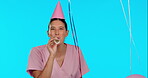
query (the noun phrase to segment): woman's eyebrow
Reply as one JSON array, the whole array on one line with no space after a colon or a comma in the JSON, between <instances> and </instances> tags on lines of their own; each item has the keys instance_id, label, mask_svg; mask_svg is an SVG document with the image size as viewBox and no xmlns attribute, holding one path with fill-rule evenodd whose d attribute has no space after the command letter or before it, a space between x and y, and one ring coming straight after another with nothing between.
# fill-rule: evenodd
<instances>
[{"instance_id":1,"label":"woman's eyebrow","mask_svg":"<svg viewBox=\"0 0 148 78\"><path fill-rule=\"evenodd\" d=\"M50 28L56 28L54 26L50 26Z\"/></svg>"},{"instance_id":2,"label":"woman's eyebrow","mask_svg":"<svg viewBox=\"0 0 148 78\"><path fill-rule=\"evenodd\" d=\"M50 25L50 27L54 27L56 25Z\"/></svg>"},{"instance_id":3,"label":"woman's eyebrow","mask_svg":"<svg viewBox=\"0 0 148 78\"><path fill-rule=\"evenodd\" d=\"M59 26L63 28L65 26Z\"/></svg>"}]
</instances>

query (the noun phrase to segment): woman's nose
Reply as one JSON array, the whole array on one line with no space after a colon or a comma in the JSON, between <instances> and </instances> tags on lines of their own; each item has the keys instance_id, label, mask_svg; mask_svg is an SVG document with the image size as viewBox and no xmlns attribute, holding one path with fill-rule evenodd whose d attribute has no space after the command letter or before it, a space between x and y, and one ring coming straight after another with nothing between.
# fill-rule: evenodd
<instances>
[{"instance_id":1,"label":"woman's nose","mask_svg":"<svg viewBox=\"0 0 148 78\"><path fill-rule=\"evenodd\" d=\"M55 35L59 35L59 30L56 30L55 33Z\"/></svg>"}]
</instances>

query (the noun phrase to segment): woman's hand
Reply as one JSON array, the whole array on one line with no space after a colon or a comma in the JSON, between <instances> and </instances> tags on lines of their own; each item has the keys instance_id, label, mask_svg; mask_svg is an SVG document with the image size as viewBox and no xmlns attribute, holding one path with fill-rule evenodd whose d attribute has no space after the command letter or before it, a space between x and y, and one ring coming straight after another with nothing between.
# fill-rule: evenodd
<instances>
[{"instance_id":1,"label":"woman's hand","mask_svg":"<svg viewBox=\"0 0 148 78\"><path fill-rule=\"evenodd\" d=\"M48 41L47 48L50 54L50 56L55 57L57 50L57 44L54 42L55 38L52 38Z\"/></svg>"}]
</instances>

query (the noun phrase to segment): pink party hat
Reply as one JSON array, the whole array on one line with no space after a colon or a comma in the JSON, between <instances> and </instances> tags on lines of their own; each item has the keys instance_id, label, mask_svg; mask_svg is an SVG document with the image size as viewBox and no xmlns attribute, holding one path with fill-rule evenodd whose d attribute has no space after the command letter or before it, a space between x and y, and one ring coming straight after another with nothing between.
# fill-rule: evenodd
<instances>
[{"instance_id":1,"label":"pink party hat","mask_svg":"<svg viewBox=\"0 0 148 78\"><path fill-rule=\"evenodd\" d=\"M58 1L58 4L57 4L53 14L51 18L51 19L56 18L64 19L64 16L61 5L60 6L60 1Z\"/></svg>"},{"instance_id":2,"label":"pink party hat","mask_svg":"<svg viewBox=\"0 0 148 78\"><path fill-rule=\"evenodd\" d=\"M138 74L133 74L135 75L131 75L125 78L147 78L143 76Z\"/></svg>"}]
</instances>

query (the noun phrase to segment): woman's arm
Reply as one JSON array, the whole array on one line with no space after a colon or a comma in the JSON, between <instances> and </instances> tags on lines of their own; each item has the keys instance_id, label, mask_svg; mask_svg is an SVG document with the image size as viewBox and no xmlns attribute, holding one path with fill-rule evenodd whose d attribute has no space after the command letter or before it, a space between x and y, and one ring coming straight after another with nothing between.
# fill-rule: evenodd
<instances>
[{"instance_id":1,"label":"woman's arm","mask_svg":"<svg viewBox=\"0 0 148 78\"><path fill-rule=\"evenodd\" d=\"M43 71L36 70L32 72L33 77L36 78L51 78L52 68L53 68L54 56L50 55L46 64L43 70Z\"/></svg>"},{"instance_id":2,"label":"woman's arm","mask_svg":"<svg viewBox=\"0 0 148 78\"><path fill-rule=\"evenodd\" d=\"M48 58L47 62L43 70L44 71L33 71L32 75L33 73L33 77L38 78L51 78L51 75L53 67L54 59L56 54L57 48L57 44L56 44L52 41L55 39L51 39L48 41L47 48L50 54Z\"/></svg>"}]
</instances>

